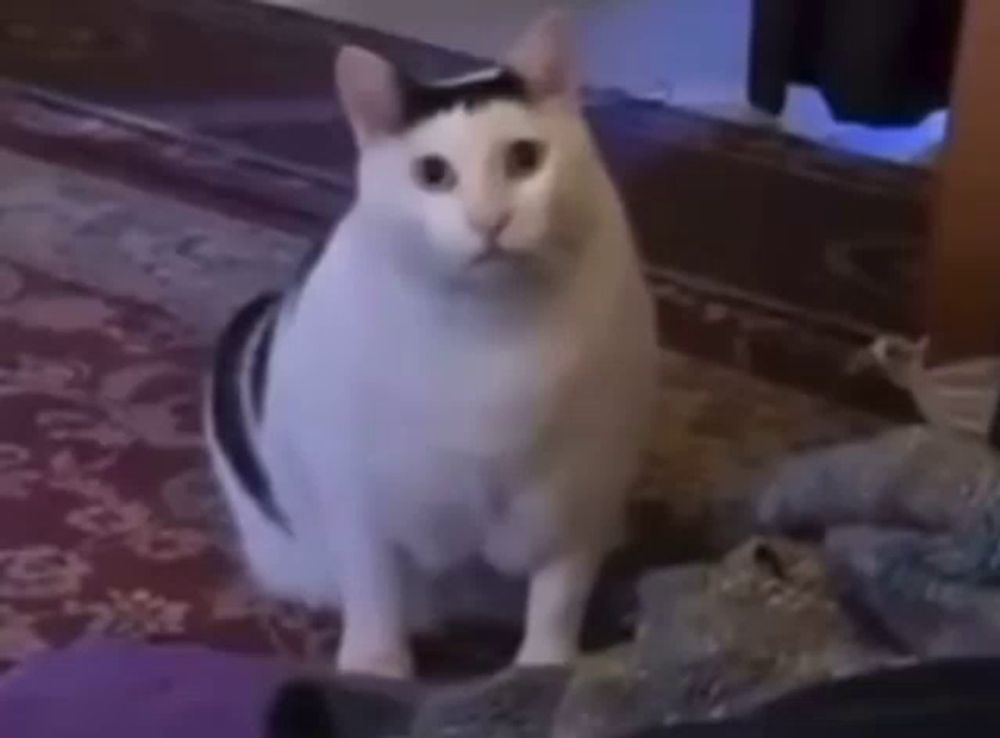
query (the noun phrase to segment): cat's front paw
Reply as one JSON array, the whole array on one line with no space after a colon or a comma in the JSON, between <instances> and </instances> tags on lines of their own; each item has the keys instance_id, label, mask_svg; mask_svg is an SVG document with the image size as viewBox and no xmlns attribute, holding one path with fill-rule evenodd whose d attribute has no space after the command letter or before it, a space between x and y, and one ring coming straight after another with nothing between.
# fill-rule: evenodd
<instances>
[{"instance_id":1,"label":"cat's front paw","mask_svg":"<svg viewBox=\"0 0 1000 738\"><path fill-rule=\"evenodd\" d=\"M369 649L345 648L338 654L336 665L339 674L374 677L385 679L407 680L413 677L414 671L412 657L408 651L382 648Z\"/></svg>"}]
</instances>

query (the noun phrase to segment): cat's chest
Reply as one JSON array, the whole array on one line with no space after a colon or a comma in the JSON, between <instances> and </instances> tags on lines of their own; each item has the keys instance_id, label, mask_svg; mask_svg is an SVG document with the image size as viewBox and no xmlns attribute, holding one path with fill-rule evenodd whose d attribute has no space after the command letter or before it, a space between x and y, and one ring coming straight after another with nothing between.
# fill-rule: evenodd
<instances>
[{"instance_id":1,"label":"cat's chest","mask_svg":"<svg viewBox=\"0 0 1000 738\"><path fill-rule=\"evenodd\" d=\"M520 345L481 343L471 345L452 345L432 344L399 351L397 365L382 364L356 378L361 389L358 395L367 398L367 421L391 434L413 434L445 448L470 449L477 454L491 449L499 453L513 453L522 445L529 444L555 410L559 400L561 379L549 365L549 361L537 347L527 343Z\"/></svg>"},{"instance_id":2,"label":"cat's chest","mask_svg":"<svg viewBox=\"0 0 1000 738\"><path fill-rule=\"evenodd\" d=\"M442 568L475 552L488 532L503 519L513 500L522 494L519 476L523 462L491 452L477 453L471 446L463 449L427 444L397 436L381 447L380 463L365 467L365 487L370 493L370 501L379 510L376 518L390 539L400 543L431 569Z\"/></svg>"}]
</instances>

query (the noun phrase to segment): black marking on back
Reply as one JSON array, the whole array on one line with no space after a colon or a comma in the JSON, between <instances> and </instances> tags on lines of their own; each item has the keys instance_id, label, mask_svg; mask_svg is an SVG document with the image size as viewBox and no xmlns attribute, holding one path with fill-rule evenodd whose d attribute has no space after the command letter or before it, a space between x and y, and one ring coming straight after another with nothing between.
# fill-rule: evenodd
<instances>
[{"instance_id":1,"label":"black marking on back","mask_svg":"<svg viewBox=\"0 0 1000 738\"><path fill-rule=\"evenodd\" d=\"M426 83L406 77L401 78L404 124L409 127L426 120L438 114L460 107L471 109L496 100L507 100L527 102L529 98L527 86L523 78L509 69L498 68L495 74L486 74L450 82Z\"/></svg>"},{"instance_id":2,"label":"black marking on back","mask_svg":"<svg viewBox=\"0 0 1000 738\"><path fill-rule=\"evenodd\" d=\"M309 251L305 254L297 266L291 283L297 289L302 287L309 278L325 252L325 242L318 242L313 244Z\"/></svg>"},{"instance_id":3,"label":"black marking on back","mask_svg":"<svg viewBox=\"0 0 1000 738\"><path fill-rule=\"evenodd\" d=\"M265 343L270 348L270 340L261 340L252 360L250 378L243 376L242 370L248 345L258 327L271 333L277 315L278 295L266 294L255 299L242 308L225 328L218 342L214 355L210 413L211 411L216 443L244 488L267 517L290 533L290 527L286 517L277 505L270 482L252 440L252 428L260 418L246 417L244 410L244 382L250 379L255 405L258 391L263 396L267 356L260 348ZM261 321L267 321L269 325L261 326Z\"/></svg>"},{"instance_id":4,"label":"black marking on back","mask_svg":"<svg viewBox=\"0 0 1000 738\"><path fill-rule=\"evenodd\" d=\"M295 274L289 286L280 297L280 305L274 311L274 316L262 329L261 335L254 348L254 355L251 359L251 396L255 417L258 422L262 419L264 398L267 386L269 359L279 314L284 310L291 310L325 252L325 243L313 243L313 245L296 267Z\"/></svg>"},{"instance_id":5,"label":"black marking on back","mask_svg":"<svg viewBox=\"0 0 1000 738\"><path fill-rule=\"evenodd\" d=\"M255 422L260 423L263 417L263 407L267 384L269 360L277 320L275 315L271 315L267 323L262 329L261 335L254 349L250 368L251 396Z\"/></svg>"}]
</instances>

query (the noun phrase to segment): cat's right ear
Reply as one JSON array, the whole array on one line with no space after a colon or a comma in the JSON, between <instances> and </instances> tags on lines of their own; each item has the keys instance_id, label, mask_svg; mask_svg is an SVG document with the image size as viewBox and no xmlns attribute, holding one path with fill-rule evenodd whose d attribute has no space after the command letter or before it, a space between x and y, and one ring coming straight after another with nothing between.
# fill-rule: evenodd
<instances>
[{"instance_id":1,"label":"cat's right ear","mask_svg":"<svg viewBox=\"0 0 1000 738\"><path fill-rule=\"evenodd\" d=\"M398 73L390 63L376 54L355 46L346 46L339 52L335 64L335 80L340 99L359 144L364 144L399 133L403 126L403 109L402 90Z\"/></svg>"},{"instance_id":2,"label":"cat's right ear","mask_svg":"<svg viewBox=\"0 0 1000 738\"><path fill-rule=\"evenodd\" d=\"M572 24L569 15L561 10L550 10L537 19L518 40L509 54L507 64L527 81L529 90L537 99L560 98L578 104L580 82L572 38Z\"/></svg>"}]
</instances>

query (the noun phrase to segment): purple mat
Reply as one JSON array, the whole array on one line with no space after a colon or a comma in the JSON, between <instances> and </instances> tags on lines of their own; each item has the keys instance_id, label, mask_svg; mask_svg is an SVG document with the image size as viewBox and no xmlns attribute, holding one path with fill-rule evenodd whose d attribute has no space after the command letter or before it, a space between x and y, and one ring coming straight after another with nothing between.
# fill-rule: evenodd
<instances>
[{"instance_id":1,"label":"purple mat","mask_svg":"<svg viewBox=\"0 0 1000 738\"><path fill-rule=\"evenodd\" d=\"M0 735L4 738L108 738L112 736L143 738L263 738L264 713L280 682L292 673L292 668L268 659L224 654L193 646L150 646L126 641L90 641L65 650L42 655L0 679Z\"/></svg>"}]
</instances>

